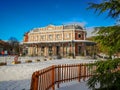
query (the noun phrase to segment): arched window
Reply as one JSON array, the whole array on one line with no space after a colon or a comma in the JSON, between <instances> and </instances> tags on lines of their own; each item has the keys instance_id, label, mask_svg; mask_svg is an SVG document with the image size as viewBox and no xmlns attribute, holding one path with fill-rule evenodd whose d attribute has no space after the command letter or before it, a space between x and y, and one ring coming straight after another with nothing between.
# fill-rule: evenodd
<instances>
[{"instance_id":1,"label":"arched window","mask_svg":"<svg viewBox=\"0 0 120 90\"><path fill-rule=\"evenodd\" d=\"M53 36L51 35L49 35L49 39L52 40L53 38Z\"/></svg>"},{"instance_id":2,"label":"arched window","mask_svg":"<svg viewBox=\"0 0 120 90\"><path fill-rule=\"evenodd\" d=\"M78 37L79 38L81 38L81 34L79 32Z\"/></svg>"}]
</instances>

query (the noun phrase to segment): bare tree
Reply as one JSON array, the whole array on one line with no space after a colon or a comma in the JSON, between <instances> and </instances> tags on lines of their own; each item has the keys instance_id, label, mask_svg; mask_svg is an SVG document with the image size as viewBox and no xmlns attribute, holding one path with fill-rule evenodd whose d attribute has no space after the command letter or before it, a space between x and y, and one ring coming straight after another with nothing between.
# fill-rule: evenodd
<instances>
[{"instance_id":1,"label":"bare tree","mask_svg":"<svg viewBox=\"0 0 120 90\"><path fill-rule=\"evenodd\" d=\"M10 37L8 41L9 45L12 47L11 54L19 54L19 41L14 37Z\"/></svg>"}]
</instances>

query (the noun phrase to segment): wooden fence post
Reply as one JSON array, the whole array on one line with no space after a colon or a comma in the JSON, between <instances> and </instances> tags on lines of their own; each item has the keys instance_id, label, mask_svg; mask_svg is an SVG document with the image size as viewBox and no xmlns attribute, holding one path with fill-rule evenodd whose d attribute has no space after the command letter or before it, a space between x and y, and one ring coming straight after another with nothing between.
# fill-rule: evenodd
<instances>
[{"instance_id":1,"label":"wooden fence post","mask_svg":"<svg viewBox=\"0 0 120 90\"><path fill-rule=\"evenodd\" d=\"M39 72L37 72L39 71L35 72L34 81L35 79L34 85L34 89L32 90L38 90L38 82L39 76Z\"/></svg>"},{"instance_id":2,"label":"wooden fence post","mask_svg":"<svg viewBox=\"0 0 120 90\"><path fill-rule=\"evenodd\" d=\"M52 69L52 82L53 86L52 84L52 90L55 90L55 66L53 64Z\"/></svg>"},{"instance_id":3,"label":"wooden fence post","mask_svg":"<svg viewBox=\"0 0 120 90\"><path fill-rule=\"evenodd\" d=\"M86 64L82 65L84 66L84 70L83 68L84 72L83 74L84 78L83 76L83 81L85 81L87 75L86 74Z\"/></svg>"},{"instance_id":4,"label":"wooden fence post","mask_svg":"<svg viewBox=\"0 0 120 90\"><path fill-rule=\"evenodd\" d=\"M33 90L34 84L34 76L35 76L33 72L31 80L31 85L30 90Z\"/></svg>"},{"instance_id":5,"label":"wooden fence post","mask_svg":"<svg viewBox=\"0 0 120 90\"><path fill-rule=\"evenodd\" d=\"M58 76L58 79L57 88L59 88L60 81L61 73L61 69L60 71L61 67L60 65L57 66L58 70L58 74L57 72Z\"/></svg>"},{"instance_id":6,"label":"wooden fence post","mask_svg":"<svg viewBox=\"0 0 120 90\"><path fill-rule=\"evenodd\" d=\"M80 83L81 75L81 64L79 64L78 67L78 80Z\"/></svg>"}]
</instances>

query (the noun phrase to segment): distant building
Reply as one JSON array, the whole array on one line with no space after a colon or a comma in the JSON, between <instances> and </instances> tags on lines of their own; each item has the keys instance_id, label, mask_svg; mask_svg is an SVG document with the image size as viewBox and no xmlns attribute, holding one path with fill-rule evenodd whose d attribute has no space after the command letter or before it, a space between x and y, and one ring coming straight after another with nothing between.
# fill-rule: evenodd
<instances>
[{"instance_id":1,"label":"distant building","mask_svg":"<svg viewBox=\"0 0 120 90\"><path fill-rule=\"evenodd\" d=\"M6 42L2 40L0 40L0 55L1 55L3 51L7 54L10 54L7 52L10 52L11 48L11 46Z\"/></svg>"},{"instance_id":2,"label":"distant building","mask_svg":"<svg viewBox=\"0 0 120 90\"><path fill-rule=\"evenodd\" d=\"M82 26L78 25L74 24L76 25L63 25L59 26L49 25L45 27L40 28L36 28L25 34L24 37L23 43L26 47L24 48L26 53L29 55L36 55L43 56L60 55L64 57L73 54L71 55L77 56L82 55L86 56L87 55L87 51L86 47L88 46L92 46L96 44L95 43L91 41L87 40L86 39L86 31Z\"/></svg>"}]
</instances>

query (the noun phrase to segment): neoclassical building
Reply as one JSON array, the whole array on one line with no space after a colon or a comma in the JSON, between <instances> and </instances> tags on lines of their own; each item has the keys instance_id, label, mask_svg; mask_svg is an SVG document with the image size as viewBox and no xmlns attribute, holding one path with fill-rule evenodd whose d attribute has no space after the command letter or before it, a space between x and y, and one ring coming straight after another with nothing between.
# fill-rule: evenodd
<instances>
[{"instance_id":1,"label":"neoclassical building","mask_svg":"<svg viewBox=\"0 0 120 90\"><path fill-rule=\"evenodd\" d=\"M45 56L53 56L60 55L64 57L73 54L71 55L77 56L82 55L86 56L88 53L87 48L85 47L90 46L95 44L95 43L91 41L86 40L86 34L87 34L85 29L81 26L76 24L72 25L61 25L59 26L49 25L45 27L37 28L35 28L29 32L24 35L24 37L23 44L28 47L26 49L28 55L32 55Z\"/></svg>"}]
</instances>

